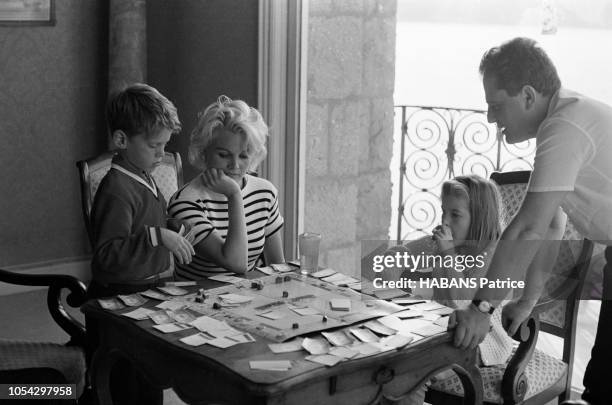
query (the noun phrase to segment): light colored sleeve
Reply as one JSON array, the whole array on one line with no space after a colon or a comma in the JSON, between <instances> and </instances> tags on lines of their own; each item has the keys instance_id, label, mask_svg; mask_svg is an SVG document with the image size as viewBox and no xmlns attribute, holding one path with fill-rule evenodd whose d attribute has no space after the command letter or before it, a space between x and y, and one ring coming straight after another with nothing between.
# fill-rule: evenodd
<instances>
[{"instance_id":1,"label":"light colored sleeve","mask_svg":"<svg viewBox=\"0 0 612 405\"><path fill-rule=\"evenodd\" d=\"M534 161L534 167L527 191L535 192L572 191L581 168L585 166L594 154L595 146L591 138L585 131L568 121L561 119L551 119L541 128L537 138L536 155Z\"/></svg>"}]
</instances>

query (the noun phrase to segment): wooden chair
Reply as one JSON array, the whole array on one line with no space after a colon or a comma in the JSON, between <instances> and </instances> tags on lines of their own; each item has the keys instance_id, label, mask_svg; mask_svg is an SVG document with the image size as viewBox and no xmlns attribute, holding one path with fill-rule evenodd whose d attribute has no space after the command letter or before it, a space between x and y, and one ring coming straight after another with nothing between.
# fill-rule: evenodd
<instances>
[{"instance_id":1,"label":"wooden chair","mask_svg":"<svg viewBox=\"0 0 612 405\"><path fill-rule=\"evenodd\" d=\"M80 178L82 206L83 216L91 244L93 242L93 238L90 221L90 215L95 195L100 183L110 168L111 162L115 152L106 152L98 156L77 162ZM183 185L183 178L182 163L180 155L174 152L166 152L161 165L156 168L151 174L163 196L168 201L173 194Z\"/></svg>"},{"instance_id":2,"label":"wooden chair","mask_svg":"<svg viewBox=\"0 0 612 405\"><path fill-rule=\"evenodd\" d=\"M568 219L560 250L553 271L546 284L545 291L528 319L524 321L513 339L518 342L508 362L503 366L480 367L483 383L485 404L524 404L528 405L545 404L558 396L559 402L569 398L573 365L578 307L593 248L593 242L582 238ZM502 225L507 225L518 211L523 200L530 175L529 170L519 172L493 173L491 177L499 186L502 199ZM444 380L434 382L428 394L429 401L433 404L461 403L463 394L458 377L453 376ZM563 351L561 359L554 358L535 348L540 331L562 338Z\"/></svg>"},{"instance_id":3,"label":"wooden chair","mask_svg":"<svg viewBox=\"0 0 612 405\"><path fill-rule=\"evenodd\" d=\"M0 384L23 384L27 383L38 384L76 384L76 390L77 398L81 398L86 384L85 329L83 325L66 311L62 299L62 291L69 290L65 303L72 307L78 307L85 302L86 292L85 285L74 277L67 275L33 275L17 273L0 269L0 282L19 285L32 286L44 286L48 287L47 298L47 305L51 316L54 320L71 338L66 345L51 343L0 339ZM75 403L86 403L83 395L82 401L73 400L68 402ZM10 321L7 325L4 319L4 327L10 327ZM24 401L15 401L16 404ZM64 401L57 403L69 403Z\"/></svg>"}]
</instances>

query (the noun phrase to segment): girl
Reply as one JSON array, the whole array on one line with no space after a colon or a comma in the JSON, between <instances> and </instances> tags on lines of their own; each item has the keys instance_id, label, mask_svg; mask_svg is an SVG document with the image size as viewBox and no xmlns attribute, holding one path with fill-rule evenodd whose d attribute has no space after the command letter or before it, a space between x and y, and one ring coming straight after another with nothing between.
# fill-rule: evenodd
<instances>
[{"instance_id":1,"label":"girl","mask_svg":"<svg viewBox=\"0 0 612 405\"><path fill-rule=\"evenodd\" d=\"M500 197L496 184L477 175L464 175L443 183L441 195L442 207L442 224L433 229L433 239L437 244L445 265L434 267L432 274L434 278L451 280L469 279L480 279L486 275L489 261L492 255L501 232L500 217ZM433 299L445 305L454 308L467 305L472 299L478 286L471 288L467 287L443 289L435 287ZM461 263L472 256L475 260L469 260L468 266Z\"/></svg>"},{"instance_id":2,"label":"girl","mask_svg":"<svg viewBox=\"0 0 612 405\"><path fill-rule=\"evenodd\" d=\"M443 183L441 192L442 212L442 223L433 230L433 239L437 245L440 265L434 266L432 273L432 278L451 280L470 279L479 279L486 276L490 259L501 234L500 215L500 196L496 184L477 175L466 175L457 177ZM501 305L491 317L492 326L491 331L479 346L482 365L487 366L498 364L505 364L512 351L512 340L503 329L501 322ZM477 283L474 287L442 288L433 288L433 299L441 304L454 308L469 306L478 287ZM408 397L404 404L423 404L426 388L422 387ZM443 381L454 376L453 370L446 370L432 378L433 386L444 386ZM465 261L472 256L475 260Z\"/></svg>"},{"instance_id":3,"label":"girl","mask_svg":"<svg viewBox=\"0 0 612 405\"><path fill-rule=\"evenodd\" d=\"M259 112L242 101L222 96L217 101L206 108L199 116L198 122L190 137L189 159L192 164L202 170L201 174L183 187L171 198L168 211L171 216L186 225L189 230L187 235L192 241L195 251L191 264L177 264L176 275L184 279L197 279L228 270L241 274L252 269L260 255L264 254L267 263L284 263L280 231L284 222L278 207L278 191L269 181L247 174L254 170L266 155L266 139L268 128Z\"/></svg>"}]
</instances>

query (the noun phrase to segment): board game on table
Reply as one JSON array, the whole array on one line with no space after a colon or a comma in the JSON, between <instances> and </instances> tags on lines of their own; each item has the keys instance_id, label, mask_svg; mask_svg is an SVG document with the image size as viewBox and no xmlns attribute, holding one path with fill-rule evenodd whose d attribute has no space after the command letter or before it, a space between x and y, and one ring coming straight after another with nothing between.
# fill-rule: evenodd
<instances>
[{"instance_id":1,"label":"board game on table","mask_svg":"<svg viewBox=\"0 0 612 405\"><path fill-rule=\"evenodd\" d=\"M204 300L200 303L190 303L189 308L195 312L225 321L237 328L266 338L276 342L281 342L303 334L350 325L354 323L391 314L403 310L401 306L360 293L349 288L337 286L324 281L291 273L287 273L280 275L272 275L204 291Z\"/></svg>"}]
</instances>

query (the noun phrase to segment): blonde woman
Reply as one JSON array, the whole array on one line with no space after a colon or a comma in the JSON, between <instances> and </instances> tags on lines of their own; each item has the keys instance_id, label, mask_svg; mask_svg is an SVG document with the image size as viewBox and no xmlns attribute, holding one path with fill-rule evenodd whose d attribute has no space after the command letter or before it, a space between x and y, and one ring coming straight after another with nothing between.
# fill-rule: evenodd
<instances>
[{"instance_id":1,"label":"blonde woman","mask_svg":"<svg viewBox=\"0 0 612 405\"><path fill-rule=\"evenodd\" d=\"M284 263L281 235L283 219L279 211L277 190L269 181L249 174L266 156L266 140L268 128L259 112L242 101L221 96L218 101L208 106L199 116L197 124L191 134L189 153L189 161L201 170L201 174L183 187L171 198L168 211L171 216L186 225L196 253L191 264L177 264L176 277L184 279L197 279L228 270L240 274L250 271L263 252L267 263Z\"/></svg>"}]
</instances>

